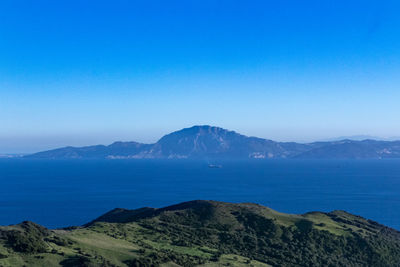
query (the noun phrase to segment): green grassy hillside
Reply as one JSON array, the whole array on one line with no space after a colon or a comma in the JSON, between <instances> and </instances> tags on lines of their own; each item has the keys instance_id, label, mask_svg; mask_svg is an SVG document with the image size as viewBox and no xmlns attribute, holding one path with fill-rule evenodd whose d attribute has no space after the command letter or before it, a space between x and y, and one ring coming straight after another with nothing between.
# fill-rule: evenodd
<instances>
[{"instance_id":1,"label":"green grassy hillside","mask_svg":"<svg viewBox=\"0 0 400 267\"><path fill-rule=\"evenodd\" d=\"M400 233L377 223L342 211L336 211L329 213L314 212L301 215L284 214L256 204L236 204L208 201L192 201L160 209L146 208L135 210L115 209L82 227L72 227L67 229L49 230L31 222L24 222L19 225L0 227L0 266L400 266Z\"/></svg>"}]
</instances>

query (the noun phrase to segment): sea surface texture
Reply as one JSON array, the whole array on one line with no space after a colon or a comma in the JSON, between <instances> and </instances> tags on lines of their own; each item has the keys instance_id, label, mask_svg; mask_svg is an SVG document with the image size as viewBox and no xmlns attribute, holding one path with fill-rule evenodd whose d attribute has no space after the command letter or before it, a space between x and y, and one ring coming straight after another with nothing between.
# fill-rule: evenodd
<instances>
[{"instance_id":1,"label":"sea surface texture","mask_svg":"<svg viewBox=\"0 0 400 267\"><path fill-rule=\"evenodd\" d=\"M29 220L51 228L81 225L116 207L133 209L146 206L159 207L195 199L216 200L230 202L252 202L261 204L282 212L293 213L302 213L313 211L345 210L400 230L400 160L266 160L209 162L205 161L168 160L49 160L4 159L0 161L0 225L14 224L25 220ZM221 168L210 168L208 164L221 165Z\"/></svg>"}]
</instances>

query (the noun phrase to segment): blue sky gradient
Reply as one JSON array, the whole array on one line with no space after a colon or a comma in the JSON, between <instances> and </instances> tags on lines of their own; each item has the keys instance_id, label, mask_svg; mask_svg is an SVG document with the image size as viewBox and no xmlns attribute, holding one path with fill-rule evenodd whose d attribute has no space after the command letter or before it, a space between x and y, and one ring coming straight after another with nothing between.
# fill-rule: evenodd
<instances>
[{"instance_id":1,"label":"blue sky gradient","mask_svg":"<svg viewBox=\"0 0 400 267\"><path fill-rule=\"evenodd\" d=\"M165 133L197 124L211 124L238 131L242 133L276 140L309 141L347 135L400 136L400 82L400 1L136 1L16 1L6 0L0 2L0 153L30 152L66 145L108 144L116 140L133 140L145 142L154 142Z\"/></svg>"}]
</instances>

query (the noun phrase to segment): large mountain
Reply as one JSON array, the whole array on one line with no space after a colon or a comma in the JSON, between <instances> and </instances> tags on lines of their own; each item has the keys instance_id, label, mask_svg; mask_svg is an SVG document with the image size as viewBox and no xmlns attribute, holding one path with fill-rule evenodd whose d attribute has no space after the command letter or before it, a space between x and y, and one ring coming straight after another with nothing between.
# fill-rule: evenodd
<instances>
[{"instance_id":1,"label":"large mountain","mask_svg":"<svg viewBox=\"0 0 400 267\"><path fill-rule=\"evenodd\" d=\"M124 158L190 158L194 159L203 158L239 159L258 158L335 158L339 159L350 158L400 158L400 141L387 141L365 140L361 141L347 140L327 142L319 142L304 144L289 142L277 142L270 140L254 137L245 136L238 133L217 127L207 126L192 126L166 135L154 144L143 144L135 142L116 142L107 146L101 145L82 147L67 147L41 152L26 156L32 158L109 158L113 159Z\"/></svg>"},{"instance_id":2,"label":"large mountain","mask_svg":"<svg viewBox=\"0 0 400 267\"><path fill-rule=\"evenodd\" d=\"M65 229L51 230L30 222L0 228L0 266L144 266L169 266L173 267L186 266L308 266L400 266L400 232L372 221L343 211L323 212L313 212L300 215L284 214L260 205L248 203L238 204L197 200L162 208L143 208L135 210L115 209L82 227L70 227Z\"/></svg>"}]
</instances>

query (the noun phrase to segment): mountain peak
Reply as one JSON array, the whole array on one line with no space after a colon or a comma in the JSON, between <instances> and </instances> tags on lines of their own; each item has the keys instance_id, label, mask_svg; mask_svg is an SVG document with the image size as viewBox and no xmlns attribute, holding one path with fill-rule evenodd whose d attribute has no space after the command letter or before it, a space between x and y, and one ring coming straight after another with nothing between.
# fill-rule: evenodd
<instances>
[{"instance_id":1,"label":"mountain peak","mask_svg":"<svg viewBox=\"0 0 400 267\"><path fill-rule=\"evenodd\" d=\"M197 125L192 127L183 129L166 135L157 142L156 146L163 157L176 158L185 158L214 157L218 155L226 157L230 150L243 146L246 141L247 137L239 134L233 131L229 131L225 129L218 127L206 125Z\"/></svg>"},{"instance_id":2,"label":"mountain peak","mask_svg":"<svg viewBox=\"0 0 400 267\"><path fill-rule=\"evenodd\" d=\"M182 129L171 133L165 136L177 134L197 134L195 133L202 134L212 134L229 133L233 133L237 134L236 132L225 129L220 127L207 125L194 125L194 126Z\"/></svg>"}]
</instances>

